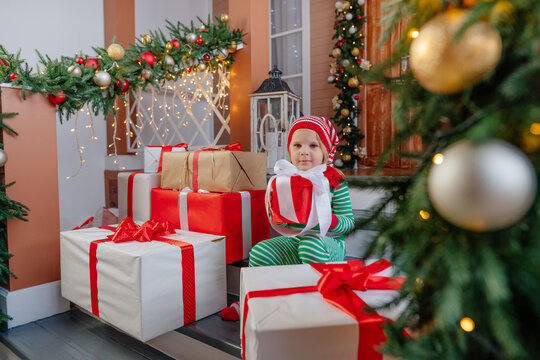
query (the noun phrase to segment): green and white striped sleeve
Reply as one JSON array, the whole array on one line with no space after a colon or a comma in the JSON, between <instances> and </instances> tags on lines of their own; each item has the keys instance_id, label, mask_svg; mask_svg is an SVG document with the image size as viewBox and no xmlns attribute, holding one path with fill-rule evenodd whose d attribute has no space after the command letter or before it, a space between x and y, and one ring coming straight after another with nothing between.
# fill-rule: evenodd
<instances>
[{"instance_id":1,"label":"green and white striped sleeve","mask_svg":"<svg viewBox=\"0 0 540 360\"><path fill-rule=\"evenodd\" d=\"M332 225L330 229L332 232L340 234L346 234L354 228L354 219L351 204L349 189L347 182L343 181L338 188L334 189L331 202L332 212L336 218L333 217ZM337 217L337 225L336 223L336 219Z\"/></svg>"}]
</instances>

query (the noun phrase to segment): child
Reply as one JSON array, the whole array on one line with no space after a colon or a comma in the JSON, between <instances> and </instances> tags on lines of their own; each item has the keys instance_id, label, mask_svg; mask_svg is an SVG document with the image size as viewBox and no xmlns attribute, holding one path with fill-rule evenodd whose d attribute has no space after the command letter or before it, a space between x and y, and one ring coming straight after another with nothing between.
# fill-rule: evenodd
<instances>
[{"instance_id":1,"label":"child","mask_svg":"<svg viewBox=\"0 0 540 360\"><path fill-rule=\"evenodd\" d=\"M342 174L332 167L333 159L339 139L334 128L327 118L315 116L298 117L292 124L289 131L287 143L291 163L296 166L299 170L306 171L318 165L327 163L327 169L323 174L328 178L332 195L331 196L332 220L329 231L342 235L334 237L317 235L308 233L301 236L288 237L282 236L262 241L251 249L249 261L249 266L285 265L307 263L337 261L342 261L345 256L345 250L344 235L353 229L354 222L348 186ZM287 224L294 228L296 224Z\"/></svg>"}]
</instances>

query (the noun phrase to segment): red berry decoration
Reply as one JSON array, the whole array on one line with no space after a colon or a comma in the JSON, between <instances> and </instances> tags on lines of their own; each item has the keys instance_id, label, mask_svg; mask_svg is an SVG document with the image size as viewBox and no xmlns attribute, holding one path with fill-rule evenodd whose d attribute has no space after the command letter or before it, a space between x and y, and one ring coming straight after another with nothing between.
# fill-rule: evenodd
<instances>
[{"instance_id":1,"label":"red berry decoration","mask_svg":"<svg viewBox=\"0 0 540 360\"><path fill-rule=\"evenodd\" d=\"M97 69L99 68L99 64L97 59L93 58L89 58L86 60L85 67L91 68L89 67L95 67Z\"/></svg>"},{"instance_id":2,"label":"red berry decoration","mask_svg":"<svg viewBox=\"0 0 540 360\"><path fill-rule=\"evenodd\" d=\"M347 39L343 39L342 42L342 43L346 43L347 41Z\"/></svg>"},{"instance_id":3,"label":"red berry decoration","mask_svg":"<svg viewBox=\"0 0 540 360\"><path fill-rule=\"evenodd\" d=\"M117 79L115 86L116 89L120 89L122 93L124 93L128 91L130 86L130 84L127 79L123 79L123 83L120 79Z\"/></svg>"},{"instance_id":4,"label":"red berry decoration","mask_svg":"<svg viewBox=\"0 0 540 360\"><path fill-rule=\"evenodd\" d=\"M203 57L204 61L209 62L210 60L210 55L208 54L204 54Z\"/></svg>"},{"instance_id":5,"label":"red berry decoration","mask_svg":"<svg viewBox=\"0 0 540 360\"><path fill-rule=\"evenodd\" d=\"M12 81L13 81L18 77L18 73L14 72L12 72L9 76Z\"/></svg>"},{"instance_id":6,"label":"red berry decoration","mask_svg":"<svg viewBox=\"0 0 540 360\"><path fill-rule=\"evenodd\" d=\"M170 41L171 45L175 47L175 48L179 48L180 46L180 44L178 40L175 39Z\"/></svg>"},{"instance_id":7,"label":"red berry decoration","mask_svg":"<svg viewBox=\"0 0 540 360\"><path fill-rule=\"evenodd\" d=\"M195 43L199 45L203 44L203 40L202 37L197 37L195 42L197 42Z\"/></svg>"},{"instance_id":8,"label":"red berry decoration","mask_svg":"<svg viewBox=\"0 0 540 360\"><path fill-rule=\"evenodd\" d=\"M359 98L358 94L357 96L356 94L354 97L355 100L358 100Z\"/></svg>"},{"instance_id":9,"label":"red berry decoration","mask_svg":"<svg viewBox=\"0 0 540 360\"><path fill-rule=\"evenodd\" d=\"M156 57L153 53L149 52L144 52L141 55L140 59L139 57L139 64L142 64L142 60L143 60L152 68L153 68L156 61Z\"/></svg>"},{"instance_id":10,"label":"red berry decoration","mask_svg":"<svg viewBox=\"0 0 540 360\"><path fill-rule=\"evenodd\" d=\"M0 57L0 61L2 65L7 66L9 65L7 61L5 59L1 58Z\"/></svg>"},{"instance_id":11,"label":"red berry decoration","mask_svg":"<svg viewBox=\"0 0 540 360\"><path fill-rule=\"evenodd\" d=\"M60 89L57 93L57 95L51 94L53 93L48 94L48 98L50 102L54 105L60 105L66 101L67 99L64 92L61 90Z\"/></svg>"},{"instance_id":12,"label":"red berry decoration","mask_svg":"<svg viewBox=\"0 0 540 360\"><path fill-rule=\"evenodd\" d=\"M188 73L190 73L192 70L192 66L191 66L187 68Z\"/></svg>"},{"instance_id":13,"label":"red berry decoration","mask_svg":"<svg viewBox=\"0 0 540 360\"><path fill-rule=\"evenodd\" d=\"M81 65L84 64L85 64L85 59L82 57L77 57L76 59L76 63Z\"/></svg>"}]
</instances>

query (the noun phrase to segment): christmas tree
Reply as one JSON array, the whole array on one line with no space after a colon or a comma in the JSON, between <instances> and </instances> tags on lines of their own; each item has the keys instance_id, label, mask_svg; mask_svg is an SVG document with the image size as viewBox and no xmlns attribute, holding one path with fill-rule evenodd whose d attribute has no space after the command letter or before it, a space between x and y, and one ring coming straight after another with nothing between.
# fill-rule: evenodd
<instances>
[{"instance_id":1,"label":"christmas tree","mask_svg":"<svg viewBox=\"0 0 540 360\"><path fill-rule=\"evenodd\" d=\"M537 190L537 179L540 168L540 2L536 0L412 0L402 1L392 0L382 4L385 11L384 24L389 32L399 26L405 29L390 60L376 67L364 76L385 84L396 96L393 118L399 130L387 152L388 156L413 135L421 136L424 146L422 152L398 154L417 159L418 167L413 175L398 182L388 183L387 197L373 209L373 217L356 225L360 229L366 221L376 219L380 226L379 236L371 242L370 256L387 256L408 278L402 289L401 299L408 301L407 309L396 322L386 327L388 340L383 347L383 352L405 359L533 359L540 353L540 303L537 299L540 288L540 200ZM398 80L385 77L385 70L396 64L407 57L410 70ZM384 211L389 203L396 209L390 216Z\"/></svg>"}]
</instances>

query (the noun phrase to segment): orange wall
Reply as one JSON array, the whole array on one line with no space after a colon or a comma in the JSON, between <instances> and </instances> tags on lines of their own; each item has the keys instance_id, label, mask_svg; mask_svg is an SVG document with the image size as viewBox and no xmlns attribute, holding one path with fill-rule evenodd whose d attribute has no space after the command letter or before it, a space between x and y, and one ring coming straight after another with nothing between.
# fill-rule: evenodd
<instances>
[{"instance_id":1,"label":"orange wall","mask_svg":"<svg viewBox=\"0 0 540 360\"><path fill-rule=\"evenodd\" d=\"M332 50L335 40L331 39L334 34L333 25L335 19L334 12L335 5L333 1L321 0L310 1L310 23L311 35L310 33L311 51L311 114L331 118L334 114L331 101L332 97L338 93L338 89L328 82L330 64L332 60L329 56Z\"/></svg>"},{"instance_id":2,"label":"orange wall","mask_svg":"<svg viewBox=\"0 0 540 360\"><path fill-rule=\"evenodd\" d=\"M18 112L17 116L5 119L4 122L18 133L16 137L4 132L4 149L8 156L8 160L5 166L5 183L16 182L13 186L7 188L6 192L9 197L24 204L30 208L28 222L17 220L7 221L8 251L15 256L9 259L9 268L18 278L10 278L8 290L12 291L53 281L60 280L59 234L60 230L56 130L56 108L45 98L38 94L27 96L25 101L21 97L21 90L16 88L2 88L2 112Z\"/></svg>"}]
</instances>

